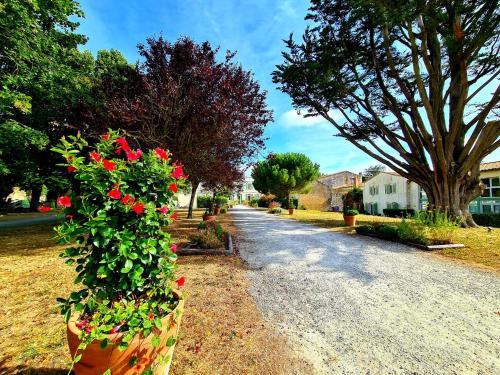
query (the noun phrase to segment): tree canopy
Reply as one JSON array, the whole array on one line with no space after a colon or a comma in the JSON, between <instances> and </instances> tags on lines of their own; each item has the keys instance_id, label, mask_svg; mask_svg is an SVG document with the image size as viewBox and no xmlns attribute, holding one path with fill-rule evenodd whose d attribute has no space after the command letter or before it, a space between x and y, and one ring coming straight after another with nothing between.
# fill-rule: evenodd
<instances>
[{"instance_id":1,"label":"tree canopy","mask_svg":"<svg viewBox=\"0 0 500 375\"><path fill-rule=\"evenodd\" d=\"M314 24L306 29L301 43L294 42L292 35L286 44L288 49L273 76L283 92L288 93L297 108L307 110L309 115L321 115L331 123L340 135L377 160L402 175L422 186L428 197L430 207L445 210L469 225L474 225L468 210L468 203L480 194L479 165L481 160L500 145L500 129L497 111L500 98L500 87L498 83L499 66L500 11L496 0L465 0L459 1L439 0L423 1L313 0L307 19ZM337 120L333 112L341 114L342 120Z\"/></svg>"},{"instance_id":2,"label":"tree canopy","mask_svg":"<svg viewBox=\"0 0 500 375\"><path fill-rule=\"evenodd\" d=\"M283 153L281 154L271 154L264 160L258 162L252 171L253 184L256 190L263 194L272 194L281 197L286 197L289 202L291 193L302 193L307 192L311 185L320 175L319 169L319 165L312 162L306 155L299 153Z\"/></svg>"},{"instance_id":3,"label":"tree canopy","mask_svg":"<svg viewBox=\"0 0 500 375\"><path fill-rule=\"evenodd\" d=\"M139 52L145 61L135 68L126 70L126 79L119 82L115 79L103 80L104 105L97 116L93 113L91 130L110 126L125 129L141 144L151 147L160 146L168 148L183 164L192 186L192 203L196 189L200 183L207 187L230 186L242 178L241 166L256 155L257 151L264 146L263 132L266 125L273 117L266 104L266 92L262 91L250 72L246 71L234 61L234 53L227 52L221 63L217 59L218 49L213 49L208 42L197 44L188 38L181 38L173 44L161 37L148 39L146 44L139 44Z\"/></svg>"}]
</instances>

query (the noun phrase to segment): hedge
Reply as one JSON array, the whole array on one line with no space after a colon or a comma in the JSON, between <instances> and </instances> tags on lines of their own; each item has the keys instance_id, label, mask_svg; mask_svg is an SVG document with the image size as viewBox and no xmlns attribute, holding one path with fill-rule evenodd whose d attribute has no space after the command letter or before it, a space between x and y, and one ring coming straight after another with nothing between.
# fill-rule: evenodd
<instances>
[{"instance_id":1,"label":"hedge","mask_svg":"<svg viewBox=\"0 0 500 375\"><path fill-rule=\"evenodd\" d=\"M413 209L396 209L390 208L392 209L386 208L388 209L383 209L383 212L385 216L392 217L405 217L414 216L415 214L415 210Z\"/></svg>"},{"instance_id":2,"label":"hedge","mask_svg":"<svg viewBox=\"0 0 500 375\"><path fill-rule=\"evenodd\" d=\"M473 213L472 216L476 224L483 226L488 226L493 227L500 228L500 214L492 213Z\"/></svg>"}]
</instances>

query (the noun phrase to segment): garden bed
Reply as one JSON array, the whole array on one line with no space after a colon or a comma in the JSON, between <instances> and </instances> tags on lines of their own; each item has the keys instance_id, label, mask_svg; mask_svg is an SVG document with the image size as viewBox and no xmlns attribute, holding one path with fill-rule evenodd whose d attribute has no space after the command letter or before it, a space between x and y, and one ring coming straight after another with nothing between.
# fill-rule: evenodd
<instances>
[{"instance_id":1,"label":"garden bed","mask_svg":"<svg viewBox=\"0 0 500 375\"><path fill-rule=\"evenodd\" d=\"M425 245L407 241L403 241L399 239L391 239L375 233L363 233L357 232L357 234L370 237L376 238L393 242L401 243L406 245L428 251L448 249L463 248L466 246L462 244L437 244Z\"/></svg>"},{"instance_id":2,"label":"garden bed","mask_svg":"<svg viewBox=\"0 0 500 375\"><path fill-rule=\"evenodd\" d=\"M230 232L227 237L227 241L226 242L225 247L213 249L204 249L192 244L188 244L188 245L179 250L178 254L183 256L196 255L224 256L233 255L234 251L233 246L233 241Z\"/></svg>"}]
</instances>

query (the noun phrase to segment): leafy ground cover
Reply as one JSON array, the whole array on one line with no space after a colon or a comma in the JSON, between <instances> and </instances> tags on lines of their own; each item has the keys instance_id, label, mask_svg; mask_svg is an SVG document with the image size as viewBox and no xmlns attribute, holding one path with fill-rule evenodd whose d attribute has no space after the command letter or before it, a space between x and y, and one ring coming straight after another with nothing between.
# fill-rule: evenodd
<instances>
[{"instance_id":1,"label":"leafy ground cover","mask_svg":"<svg viewBox=\"0 0 500 375\"><path fill-rule=\"evenodd\" d=\"M183 289L188 293L185 313L173 363L172 374L246 373L255 374L310 373L309 366L292 354L283 338L267 328L248 291L248 282L245 276L245 267L238 257L189 256L179 259L179 271L187 276ZM50 225L40 225L21 229L0 229L0 310L0 373L47 374L66 374L70 359L66 343L65 325L56 307L55 298L68 293L72 287L73 272L58 255L63 247L57 245L51 238L54 233ZM180 244L186 244L196 229L203 211L196 211L194 220L185 220L186 212L179 212L180 221L170 229L175 241ZM230 215L223 215L221 221L227 230L234 231Z\"/></svg>"},{"instance_id":2,"label":"leafy ground cover","mask_svg":"<svg viewBox=\"0 0 500 375\"><path fill-rule=\"evenodd\" d=\"M460 228L455 231L451 242L464 244L467 247L460 249L449 249L434 251L430 254L448 259L452 259L456 260L477 266L500 272L500 229L494 229L490 231L485 227L480 227L476 228ZM313 210L295 210L294 215L284 215L284 217L304 222L331 229L331 230L352 233L353 229L344 226L342 213L338 212L325 212ZM357 225L369 225L375 222L380 223L398 223L401 219L366 215L357 215Z\"/></svg>"}]
</instances>

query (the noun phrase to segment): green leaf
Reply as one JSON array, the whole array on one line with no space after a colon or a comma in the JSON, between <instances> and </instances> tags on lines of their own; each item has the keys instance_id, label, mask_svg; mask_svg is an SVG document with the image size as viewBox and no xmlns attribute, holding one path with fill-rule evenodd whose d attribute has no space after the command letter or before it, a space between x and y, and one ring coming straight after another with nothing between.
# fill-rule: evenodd
<instances>
[{"instance_id":1,"label":"green leaf","mask_svg":"<svg viewBox=\"0 0 500 375\"><path fill-rule=\"evenodd\" d=\"M161 343L160 337L156 335L155 334L152 338L151 343L153 347L159 347Z\"/></svg>"},{"instance_id":2,"label":"green leaf","mask_svg":"<svg viewBox=\"0 0 500 375\"><path fill-rule=\"evenodd\" d=\"M109 368L102 374L105 375L112 375L111 371Z\"/></svg>"},{"instance_id":3,"label":"green leaf","mask_svg":"<svg viewBox=\"0 0 500 375\"><path fill-rule=\"evenodd\" d=\"M133 266L133 262L129 259L127 259L123 268L121 269L121 273L129 273Z\"/></svg>"},{"instance_id":4,"label":"green leaf","mask_svg":"<svg viewBox=\"0 0 500 375\"><path fill-rule=\"evenodd\" d=\"M129 360L128 364L129 366L130 367L131 367L137 364L138 362L138 357L136 356L132 356Z\"/></svg>"},{"instance_id":5,"label":"green leaf","mask_svg":"<svg viewBox=\"0 0 500 375\"><path fill-rule=\"evenodd\" d=\"M162 323L160 318L156 317L154 320L154 325L155 323L156 328L161 329L162 327Z\"/></svg>"},{"instance_id":6,"label":"green leaf","mask_svg":"<svg viewBox=\"0 0 500 375\"><path fill-rule=\"evenodd\" d=\"M176 341L174 337L175 336L170 336L167 340L166 344L169 348L170 347L174 345Z\"/></svg>"},{"instance_id":7,"label":"green leaf","mask_svg":"<svg viewBox=\"0 0 500 375\"><path fill-rule=\"evenodd\" d=\"M82 357L82 354L78 354L74 359L73 362L76 363L80 361Z\"/></svg>"}]
</instances>

